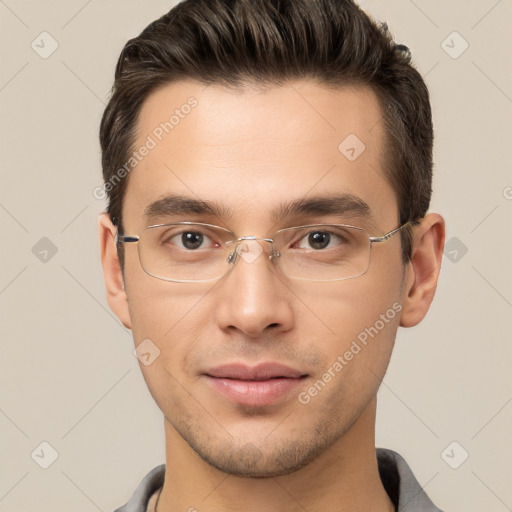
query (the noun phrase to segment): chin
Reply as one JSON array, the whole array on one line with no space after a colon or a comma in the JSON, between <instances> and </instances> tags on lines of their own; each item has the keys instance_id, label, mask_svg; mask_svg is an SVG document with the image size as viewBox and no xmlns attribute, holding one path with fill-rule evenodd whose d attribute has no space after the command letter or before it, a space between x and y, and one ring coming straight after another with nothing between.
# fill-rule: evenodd
<instances>
[{"instance_id":1,"label":"chin","mask_svg":"<svg viewBox=\"0 0 512 512\"><path fill-rule=\"evenodd\" d=\"M231 438L213 443L211 439L184 437L185 440L203 461L224 473L235 476L250 478L271 478L292 473L306 466L330 447L335 441L338 436L328 435L325 431L320 436L313 428L308 437L302 436L293 437L289 436L274 439L273 443L266 442L260 443Z\"/></svg>"}]
</instances>

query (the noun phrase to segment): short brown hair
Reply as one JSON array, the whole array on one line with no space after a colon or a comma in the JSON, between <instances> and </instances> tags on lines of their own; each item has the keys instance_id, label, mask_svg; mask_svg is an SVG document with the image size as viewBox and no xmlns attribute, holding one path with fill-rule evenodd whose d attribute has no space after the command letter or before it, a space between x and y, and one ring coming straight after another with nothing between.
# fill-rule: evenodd
<instances>
[{"instance_id":1,"label":"short brown hair","mask_svg":"<svg viewBox=\"0 0 512 512\"><path fill-rule=\"evenodd\" d=\"M185 0L145 28L139 36L128 41L122 51L117 64L111 98L104 112L100 129L104 183L110 183L133 149L138 116L144 102L157 87L182 79L194 79L205 84L218 84L235 87L250 83L265 85L281 85L293 80L308 78L333 87L354 84L370 86L377 95L382 109L386 138L386 156L383 165L386 176L397 197L400 222L417 221L427 213L432 191L432 163L433 131L428 90L421 76L411 62L410 52L404 45L396 45L385 24L377 24L351 0ZM108 190L108 212L117 228L122 232L122 207L127 177ZM408 228L401 231L403 263L409 261L411 254L411 233Z\"/></svg>"}]
</instances>

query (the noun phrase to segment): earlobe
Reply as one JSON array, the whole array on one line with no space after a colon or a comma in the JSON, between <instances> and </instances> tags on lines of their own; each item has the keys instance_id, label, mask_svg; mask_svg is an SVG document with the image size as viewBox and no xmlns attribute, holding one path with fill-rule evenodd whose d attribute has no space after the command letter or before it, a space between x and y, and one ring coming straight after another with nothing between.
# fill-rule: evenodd
<instances>
[{"instance_id":1,"label":"earlobe","mask_svg":"<svg viewBox=\"0 0 512 512\"><path fill-rule=\"evenodd\" d=\"M124 280L117 252L115 241L116 228L107 213L102 213L99 218L98 225L99 229L101 262L103 270L108 302L110 307L126 328L131 329L131 322L129 312Z\"/></svg>"},{"instance_id":2,"label":"earlobe","mask_svg":"<svg viewBox=\"0 0 512 512\"><path fill-rule=\"evenodd\" d=\"M413 230L413 246L411 259L406 268L406 275L402 295L402 311L400 325L404 327L411 327L417 325L426 315L434 297L438 281L442 259L445 237L445 226L444 219L438 214L427 214Z\"/></svg>"}]
</instances>

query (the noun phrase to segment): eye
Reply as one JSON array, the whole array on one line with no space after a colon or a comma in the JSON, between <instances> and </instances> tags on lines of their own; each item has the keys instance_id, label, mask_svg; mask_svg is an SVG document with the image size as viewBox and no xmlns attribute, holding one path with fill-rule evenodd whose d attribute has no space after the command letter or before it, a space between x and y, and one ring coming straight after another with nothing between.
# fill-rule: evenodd
<instances>
[{"instance_id":1,"label":"eye","mask_svg":"<svg viewBox=\"0 0 512 512\"><path fill-rule=\"evenodd\" d=\"M180 235L180 241L186 249L195 249L200 248L205 239L204 233L196 232L185 232Z\"/></svg>"},{"instance_id":2,"label":"eye","mask_svg":"<svg viewBox=\"0 0 512 512\"><path fill-rule=\"evenodd\" d=\"M308 249L321 250L348 243L348 238L344 237L342 233L335 233L331 231L322 231L318 230L316 231L312 231L305 235L297 244L299 249Z\"/></svg>"},{"instance_id":3,"label":"eye","mask_svg":"<svg viewBox=\"0 0 512 512\"><path fill-rule=\"evenodd\" d=\"M172 245L178 248L193 251L199 249L207 249L212 247L210 246L218 246L218 244L214 243L211 238L201 231L189 230L178 233L174 230L166 233L162 240L162 245Z\"/></svg>"}]
</instances>

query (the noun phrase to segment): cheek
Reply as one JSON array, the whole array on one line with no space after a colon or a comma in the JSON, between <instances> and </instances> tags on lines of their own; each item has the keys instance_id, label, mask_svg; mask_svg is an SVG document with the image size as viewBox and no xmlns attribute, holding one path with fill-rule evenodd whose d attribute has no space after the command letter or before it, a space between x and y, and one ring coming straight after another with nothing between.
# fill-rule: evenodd
<instances>
[{"instance_id":1,"label":"cheek","mask_svg":"<svg viewBox=\"0 0 512 512\"><path fill-rule=\"evenodd\" d=\"M133 335L136 343L145 338L154 338L156 344L166 342L167 338L172 338L188 323L189 317L193 315L196 304L200 304L200 299L208 291L204 286L200 291L196 285L188 283L179 283L169 282L154 278L146 273L142 267L136 249L127 254L125 264L126 290Z\"/></svg>"},{"instance_id":2,"label":"cheek","mask_svg":"<svg viewBox=\"0 0 512 512\"><path fill-rule=\"evenodd\" d=\"M345 401L355 399L364 400L363 395L371 396L375 391L386 370L394 344L402 307L400 301L401 267L399 263L395 265L388 264L386 269L374 266L372 272L351 280L327 283L297 292L309 309L300 319L297 327L304 337L317 340L310 350L322 353L322 367L317 368L316 379L320 379L319 387L327 383L329 387Z\"/></svg>"},{"instance_id":3,"label":"cheek","mask_svg":"<svg viewBox=\"0 0 512 512\"><path fill-rule=\"evenodd\" d=\"M149 390L155 401L163 411L171 411L188 397L184 395L182 386L189 381L194 369L190 366L190 358L200 347L200 339L209 327L208 322L210 317L201 313L200 295L190 293L190 287L185 294L179 284L159 282L149 277L153 281L146 286L142 286L143 280L136 285L133 281L130 288L137 293L128 294L133 337L138 353L150 352L151 364L145 365L144 358L140 359L140 368Z\"/></svg>"},{"instance_id":4,"label":"cheek","mask_svg":"<svg viewBox=\"0 0 512 512\"><path fill-rule=\"evenodd\" d=\"M364 275L353 279L328 283L305 284L294 289L295 293L306 307L301 309L302 313L297 316L297 321L302 323L300 330L315 330L327 337L338 340L341 346L353 339L360 333L374 325L383 314L387 332L390 324L394 323L398 324L402 275L401 267L399 263L392 265L384 265L380 268L376 265ZM379 328L382 322L378 323Z\"/></svg>"},{"instance_id":5,"label":"cheek","mask_svg":"<svg viewBox=\"0 0 512 512\"><path fill-rule=\"evenodd\" d=\"M343 424L357 418L376 393L389 363L398 326L398 315L396 309L400 307L399 303L394 309L392 305L384 309L376 308L370 312L367 308L359 308L353 313L348 309L338 315L336 324L332 323L335 334L319 340L320 346L316 345L316 352L322 351L322 365L318 366L308 385L298 397L301 404L312 406L317 416L335 418Z\"/></svg>"},{"instance_id":6,"label":"cheek","mask_svg":"<svg viewBox=\"0 0 512 512\"><path fill-rule=\"evenodd\" d=\"M158 385L163 380L171 382L174 375L178 380L188 379L194 372L190 359L195 353L204 351L201 342L212 329L212 316L205 310L207 301L203 300L208 293L208 289L203 285L200 289L189 283L174 283L158 280L146 275L138 279L130 280L127 284L127 291L134 342L137 346L147 340L156 346L155 350L158 354L158 359L150 366L141 365L141 369L150 388Z\"/></svg>"}]
</instances>

